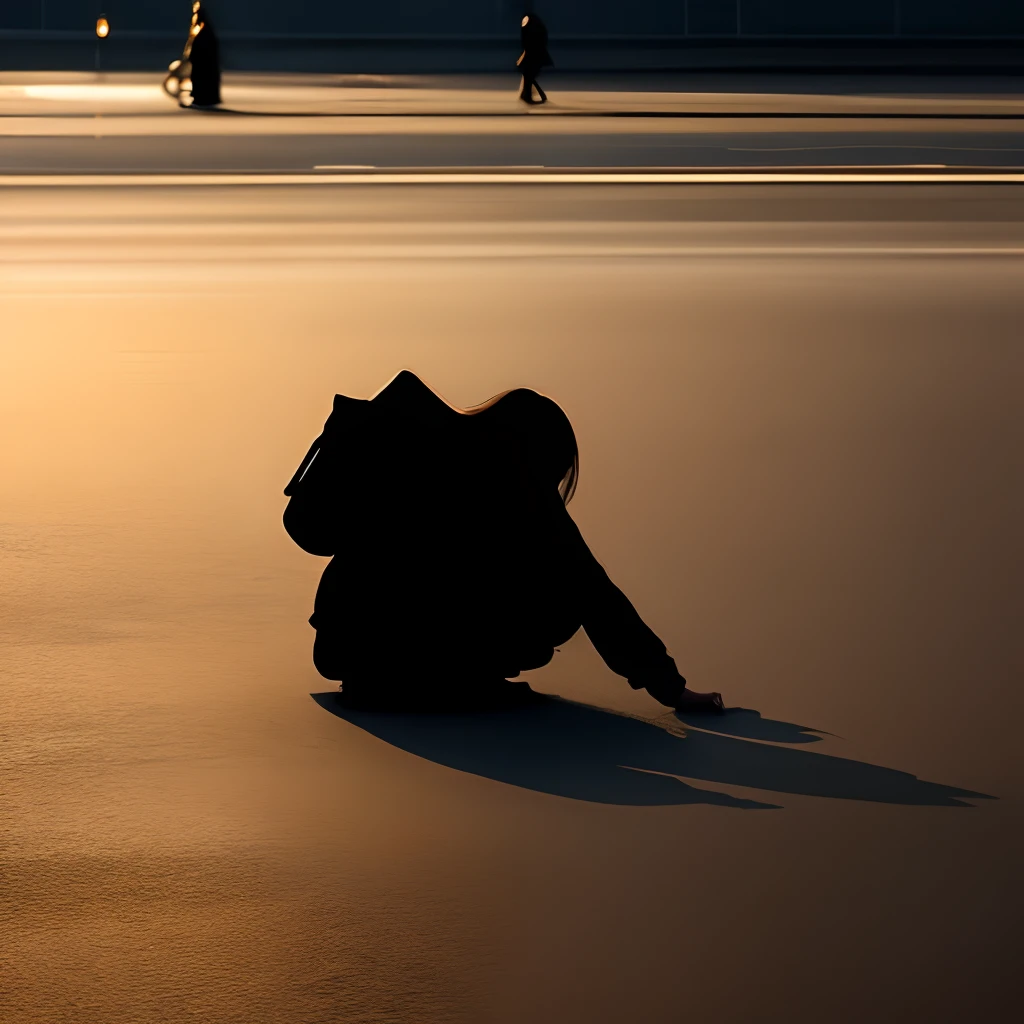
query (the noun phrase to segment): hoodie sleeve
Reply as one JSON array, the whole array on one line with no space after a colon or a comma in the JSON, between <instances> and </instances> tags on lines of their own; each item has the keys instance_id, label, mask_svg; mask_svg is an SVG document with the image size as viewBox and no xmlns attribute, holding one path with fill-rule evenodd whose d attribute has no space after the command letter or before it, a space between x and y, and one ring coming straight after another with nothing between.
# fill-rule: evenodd
<instances>
[{"instance_id":1,"label":"hoodie sleeve","mask_svg":"<svg viewBox=\"0 0 1024 1024\"><path fill-rule=\"evenodd\" d=\"M645 688L658 700L671 706L685 684L663 642L641 618L627 597L610 579L607 573L591 552L575 523L563 507L563 534L572 554L572 562L577 572L583 627L595 648L612 671L626 678L634 689Z\"/></svg>"},{"instance_id":2,"label":"hoodie sleeve","mask_svg":"<svg viewBox=\"0 0 1024 1024\"><path fill-rule=\"evenodd\" d=\"M287 533L298 545L311 554L329 556L336 554L338 532L342 525L344 499L352 472L352 452L359 448L363 423L362 410L367 403L339 395L334 398L334 406L321 434L312 444L284 491L290 499L284 513L284 525Z\"/></svg>"}]
</instances>

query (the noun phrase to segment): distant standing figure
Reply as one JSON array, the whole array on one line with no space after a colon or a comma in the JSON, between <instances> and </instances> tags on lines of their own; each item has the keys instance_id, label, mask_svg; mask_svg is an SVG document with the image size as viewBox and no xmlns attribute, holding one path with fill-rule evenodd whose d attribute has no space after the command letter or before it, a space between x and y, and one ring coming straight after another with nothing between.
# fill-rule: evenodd
<instances>
[{"instance_id":1,"label":"distant standing figure","mask_svg":"<svg viewBox=\"0 0 1024 1024\"><path fill-rule=\"evenodd\" d=\"M220 90L220 75L219 44L211 21L203 5L196 0L192 5L192 19L183 59L191 61L192 106L203 107L217 106L221 101Z\"/></svg>"},{"instance_id":2,"label":"distant standing figure","mask_svg":"<svg viewBox=\"0 0 1024 1024\"><path fill-rule=\"evenodd\" d=\"M543 103L547 102L547 96L536 79L540 69L554 65L548 50L548 33L543 21L535 12L527 11L521 20L521 38L522 52L517 62L522 74L522 85L519 98L527 104ZM539 96L539 101L533 98L534 88Z\"/></svg>"},{"instance_id":3,"label":"distant standing figure","mask_svg":"<svg viewBox=\"0 0 1024 1024\"><path fill-rule=\"evenodd\" d=\"M392 704L531 697L529 686L507 681L544 664L582 626L610 668L669 707L721 710L720 694L690 692L663 644L594 558L566 508L579 472L576 439L568 417L554 401L528 389L514 389L468 410L452 407L409 371L403 371L370 401L336 395L333 412L284 491L291 498L283 517L287 533L307 552L333 558L323 573L310 622L317 631L312 660L323 677L342 681L342 696L351 701Z\"/></svg>"}]
</instances>

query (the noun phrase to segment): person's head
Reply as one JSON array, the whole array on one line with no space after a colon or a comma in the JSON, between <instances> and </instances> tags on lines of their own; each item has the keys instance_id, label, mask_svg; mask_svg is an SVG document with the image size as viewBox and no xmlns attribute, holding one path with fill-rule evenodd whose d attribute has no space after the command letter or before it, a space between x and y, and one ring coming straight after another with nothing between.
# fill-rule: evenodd
<instances>
[{"instance_id":1,"label":"person's head","mask_svg":"<svg viewBox=\"0 0 1024 1024\"><path fill-rule=\"evenodd\" d=\"M577 441L569 419L559 405L552 400L529 389L521 388L506 392L479 406L466 410L469 414L485 416L492 425L518 437L522 443L527 460L537 469L542 480L557 488L564 503L568 504L576 489L579 472L579 458Z\"/></svg>"}]
</instances>

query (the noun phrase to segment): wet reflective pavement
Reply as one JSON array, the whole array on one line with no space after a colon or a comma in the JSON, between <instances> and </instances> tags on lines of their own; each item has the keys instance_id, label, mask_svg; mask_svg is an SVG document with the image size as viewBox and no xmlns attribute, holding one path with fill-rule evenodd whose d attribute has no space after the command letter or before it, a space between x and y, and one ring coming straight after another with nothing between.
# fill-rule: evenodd
<instances>
[{"instance_id":1,"label":"wet reflective pavement","mask_svg":"<svg viewBox=\"0 0 1024 1024\"><path fill-rule=\"evenodd\" d=\"M999 1019L1015 987L1024 783L1018 751L1021 574L1024 207L1018 189L934 187L473 187L14 189L0 193L0 477L0 661L4 763L0 800L0 958L6 963L0 1017L9 1022L578 1021ZM457 405L526 385L557 398L571 416L581 445L581 486L570 509L600 560L668 645L693 686L760 713L684 723L607 672L581 634L530 682L569 701L522 717L383 719L339 715L310 661L312 595L323 563L297 550L281 529L282 489L339 392L365 397L407 365Z\"/></svg>"}]
</instances>

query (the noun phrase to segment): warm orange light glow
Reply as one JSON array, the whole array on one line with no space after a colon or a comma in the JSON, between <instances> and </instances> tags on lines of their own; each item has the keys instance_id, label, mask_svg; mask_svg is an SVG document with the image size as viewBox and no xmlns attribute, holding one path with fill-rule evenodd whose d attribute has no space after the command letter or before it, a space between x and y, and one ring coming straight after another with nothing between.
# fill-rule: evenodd
<instances>
[{"instance_id":1,"label":"warm orange light glow","mask_svg":"<svg viewBox=\"0 0 1024 1024\"><path fill-rule=\"evenodd\" d=\"M521 23L521 26L524 27L528 24L529 20L529 16L524 16Z\"/></svg>"},{"instance_id":2,"label":"warm orange light glow","mask_svg":"<svg viewBox=\"0 0 1024 1024\"><path fill-rule=\"evenodd\" d=\"M108 20L102 16L97 19L95 31L98 38L106 38L110 30Z\"/></svg>"}]
</instances>

